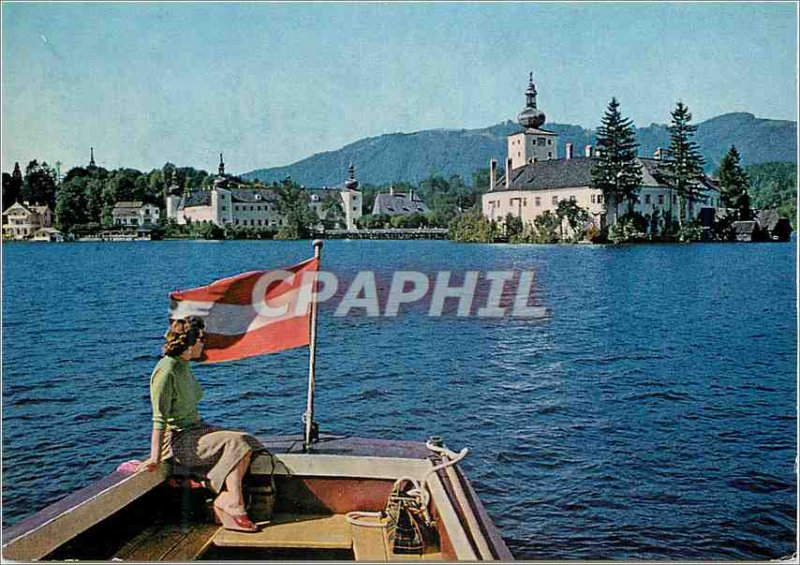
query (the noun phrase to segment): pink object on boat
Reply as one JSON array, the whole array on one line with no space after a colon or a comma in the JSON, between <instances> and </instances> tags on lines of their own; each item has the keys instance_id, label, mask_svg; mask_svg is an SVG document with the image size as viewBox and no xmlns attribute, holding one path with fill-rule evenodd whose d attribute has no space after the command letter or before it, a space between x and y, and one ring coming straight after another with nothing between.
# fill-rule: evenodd
<instances>
[{"instance_id":1,"label":"pink object on boat","mask_svg":"<svg viewBox=\"0 0 800 565\"><path fill-rule=\"evenodd\" d=\"M125 474L132 474L136 472L142 462L134 459L122 463L117 467L116 471Z\"/></svg>"}]
</instances>

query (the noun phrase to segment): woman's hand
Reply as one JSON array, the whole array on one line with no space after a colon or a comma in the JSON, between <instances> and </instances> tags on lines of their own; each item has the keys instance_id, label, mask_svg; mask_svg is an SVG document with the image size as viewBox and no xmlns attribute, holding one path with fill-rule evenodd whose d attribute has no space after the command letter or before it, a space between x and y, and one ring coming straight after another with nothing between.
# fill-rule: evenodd
<instances>
[{"instance_id":1,"label":"woman's hand","mask_svg":"<svg viewBox=\"0 0 800 565\"><path fill-rule=\"evenodd\" d=\"M162 448L162 443L164 439L164 430L153 429L151 436L151 444L150 457L139 466L137 472L145 471L152 472L156 470L161 462Z\"/></svg>"},{"instance_id":2,"label":"woman's hand","mask_svg":"<svg viewBox=\"0 0 800 565\"><path fill-rule=\"evenodd\" d=\"M142 462L138 467L137 472L141 472L145 471L149 472L153 472L157 469L160 464L160 461L155 461L151 458Z\"/></svg>"}]
</instances>

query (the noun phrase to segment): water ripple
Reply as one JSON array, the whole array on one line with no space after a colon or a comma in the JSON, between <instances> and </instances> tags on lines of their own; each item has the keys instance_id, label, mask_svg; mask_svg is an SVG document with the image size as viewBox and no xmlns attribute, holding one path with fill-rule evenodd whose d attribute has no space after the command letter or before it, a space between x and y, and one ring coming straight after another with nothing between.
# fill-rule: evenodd
<instances>
[{"instance_id":1,"label":"water ripple","mask_svg":"<svg viewBox=\"0 0 800 565\"><path fill-rule=\"evenodd\" d=\"M699 561L779 559L796 551L796 323L795 245L585 246L475 246L436 242L330 242L326 244L325 267L350 276L367 267L383 277L400 268L432 271L536 269L536 299L551 312L548 320L431 318L412 308L398 318L334 317L322 308L318 346L316 416L323 430L385 439L422 440L437 433L453 448L471 447L463 467L516 557L531 560L662 560ZM3 518L5 526L112 471L121 461L147 456L150 420L149 375L159 354L170 290L194 287L239 272L294 264L310 254L308 242L171 242L3 247ZM299 350L195 369L206 393L199 409L207 420L260 434L297 433L306 399L308 350Z\"/></svg>"}]
</instances>

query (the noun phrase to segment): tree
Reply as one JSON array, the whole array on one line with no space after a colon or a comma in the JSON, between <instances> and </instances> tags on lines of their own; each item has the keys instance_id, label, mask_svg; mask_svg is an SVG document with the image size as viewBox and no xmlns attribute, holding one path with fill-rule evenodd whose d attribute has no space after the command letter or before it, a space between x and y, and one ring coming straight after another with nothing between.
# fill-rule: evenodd
<instances>
[{"instance_id":1,"label":"tree","mask_svg":"<svg viewBox=\"0 0 800 565\"><path fill-rule=\"evenodd\" d=\"M564 239L563 226L564 221L566 221L572 233L573 238L578 239L583 233L584 227L590 218L589 212L585 209L578 206L576 202L572 200L561 200L556 210L556 215L559 220L559 228L562 240Z\"/></svg>"},{"instance_id":2,"label":"tree","mask_svg":"<svg viewBox=\"0 0 800 565\"><path fill-rule=\"evenodd\" d=\"M723 207L736 209L737 220L751 220L749 188L749 179L741 164L740 155L733 144L722 160L718 173L721 192L721 203Z\"/></svg>"},{"instance_id":3,"label":"tree","mask_svg":"<svg viewBox=\"0 0 800 565\"><path fill-rule=\"evenodd\" d=\"M552 211L548 210L537 216L533 221L533 226L535 233L532 238L534 243L556 243L559 239L559 232L561 225L561 221Z\"/></svg>"},{"instance_id":4,"label":"tree","mask_svg":"<svg viewBox=\"0 0 800 565\"><path fill-rule=\"evenodd\" d=\"M308 238L313 228L319 222L316 213L308 206L308 194L297 184L288 179L281 182L276 188L278 196L277 206L284 222L276 237L280 239L303 239Z\"/></svg>"},{"instance_id":5,"label":"tree","mask_svg":"<svg viewBox=\"0 0 800 565\"><path fill-rule=\"evenodd\" d=\"M24 201L29 201L31 204L48 205L52 210L55 206L55 200L57 184L57 176L55 170L48 166L46 162L38 163L37 159L29 162L26 168L24 181L21 193L21 196Z\"/></svg>"},{"instance_id":6,"label":"tree","mask_svg":"<svg viewBox=\"0 0 800 565\"><path fill-rule=\"evenodd\" d=\"M63 231L71 231L73 226L88 223L92 219L87 215L88 207L86 201L87 176L73 176L69 181L62 183L56 196L55 211L57 226Z\"/></svg>"},{"instance_id":7,"label":"tree","mask_svg":"<svg viewBox=\"0 0 800 565\"><path fill-rule=\"evenodd\" d=\"M3 207L7 209L10 205L19 200L24 183L21 171L18 162L16 162L12 174L4 173L2 175L2 193Z\"/></svg>"},{"instance_id":8,"label":"tree","mask_svg":"<svg viewBox=\"0 0 800 565\"><path fill-rule=\"evenodd\" d=\"M504 220L504 227L505 235L510 241L518 239L524 233L524 224L521 217L508 213Z\"/></svg>"},{"instance_id":9,"label":"tree","mask_svg":"<svg viewBox=\"0 0 800 565\"><path fill-rule=\"evenodd\" d=\"M421 182L419 188L419 194L433 214L432 221L434 225L443 227L449 225L450 221L462 210L459 201L461 195L465 194L466 190L460 177L454 175L449 180L439 176L433 176Z\"/></svg>"},{"instance_id":10,"label":"tree","mask_svg":"<svg viewBox=\"0 0 800 565\"><path fill-rule=\"evenodd\" d=\"M598 151L591 171L592 177L592 186L601 190L606 204L613 203L615 212L615 218L619 217L619 204L627 200L629 211L632 211L642 182L641 168L637 160L637 145L635 137L635 130L630 119L624 118L619 109L619 103L616 98L612 98L603 117L601 125L596 131Z\"/></svg>"},{"instance_id":11,"label":"tree","mask_svg":"<svg viewBox=\"0 0 800 565\"><path fill-rule=\"evenodd\" d=\"M344 223L346 218L338 192L335 192L327 197L321 205L322 221L326 229L337 229Z\"/></svg>"},{"instance_id":12,"label":"tree","mask_svg":"<svg viewBox=\"0 0 800 565\"><path fill-rule=\"evenodd\" d=\"M375 214L377 215L367 214L357 219L356 224L359 229L382 229L390 225L391 217L385 214Z\"/></svg>"},{"instance_id":13,"label":"tree","mask_svg":"<svg viewBox=\"0 0 800 565\"><path fill-rule=\"evenodd\" d=\"M791 219L793 227L797 228L797 164L789 162L771 162L755 165L750 165L745 169L750 182L750 193L754 207L759 209L774 208L783 216Z\"/></svg>"},{"instance_id":14,"label":"tree","mask_svg":"<svg viewBox=\"0 0 800 565\"><path fill-rule=\"evenodd\" d=\"M478 207L475 207L455 217L449 225L448 234L449 239L460 242L473 243L490 243L495 241L499 235L499 228L497 224L484 216Z\"/></svg>"},{"instance_id":15,"label":"tree","mask_svg":"<svg viewBox=\"0 0 800 565\"><path fill-rule=\"evenodd\" d=\"M705 162L699 151L699 147L693 139L697 126L690 124L692 116L687 107L680 100L676 106L675 110L671 112L671 124L668 128L670 136L670 147L668 156L663 168L668 184L675 190L679 201L678 221L681 230L686 219L687 202L696 201L700 193L700 180L704 174L703 169Z\"/></svg>"}]
</instances>

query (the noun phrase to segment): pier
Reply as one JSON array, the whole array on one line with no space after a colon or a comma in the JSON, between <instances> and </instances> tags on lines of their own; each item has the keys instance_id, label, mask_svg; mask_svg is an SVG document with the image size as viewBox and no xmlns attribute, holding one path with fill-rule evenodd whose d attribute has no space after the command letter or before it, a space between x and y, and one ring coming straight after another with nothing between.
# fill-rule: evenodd
<instances>
[{"instance_id":1,"label":"pier","mask_svg":"<svg viewBox=\"0 0 800 565\"><path fill-rule=\"evenodd\" d=\"M389 229L353 230L328 230L324 232L323 237L329 239L337 239L402 240L424 239L429 240L443 240L448 238L448 229L444 228L412 228L408 229L394 228Z\"/></svg>"}]
</instances>

